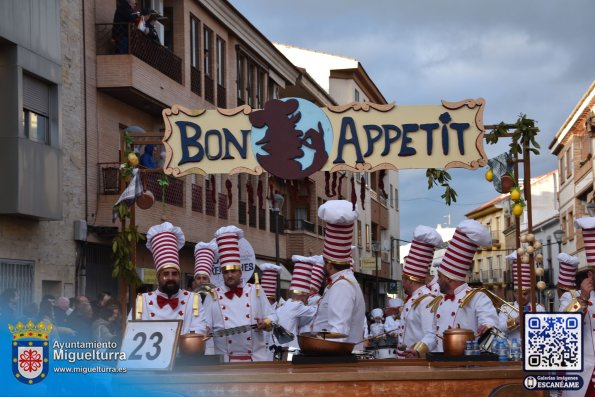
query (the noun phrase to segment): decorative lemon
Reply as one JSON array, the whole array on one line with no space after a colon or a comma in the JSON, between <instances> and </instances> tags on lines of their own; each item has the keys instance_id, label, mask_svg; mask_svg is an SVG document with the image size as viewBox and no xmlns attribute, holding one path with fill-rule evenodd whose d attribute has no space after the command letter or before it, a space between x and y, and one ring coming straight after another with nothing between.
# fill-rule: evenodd
<instances>
[{"instance_id":1,"label":"decorative lemon","mask_svg":"<svg viewBox=\"0 0 595 397\"><path fill-rule=\"evenodd\" d=\"M517 203L515 204L514 204L512 208L512 212L514 216L519 217L522 215L523 211L523 207L521 204Z\"/></svg>"},{"instance_id":2,"label":"decorative lemon","mask_svg":"<svg viewBox=\"0 0 595 397\"><path fill-rule=\"evenodd\" d=\"M533 242L535 241L535 237L534 234L530 233L528 234L527 235L527 242Z\"/></svg>"},{"instance_id":3,"label":"decorative lemon","mask_svg":"<svg viewBox=\"0 0 595 397\"><path fill-rule=\"evenodd\" d=\"M526 254L521 257L521 262L524 263L529 263L530 261L530 256Z\"/></svg>"},{"instance_id":4,"label":"decorative lemon","mask_svg":"<svg viewBox=\"0 0 595 397\"><path fill-rule=\"evenodd\" d=\"M520 241L521 243L525 243L527 242L526 235L521 235L520 237Z\"/></svg>"},{"instance_id":5,"label":"decorative lemon","mask_svg":"<svg viewBox=\"0 0 595 397\"><path fill-rule=\"evenodd\" d=\"M492 169L488 169L485 174L485 179L490 182L493 180L493 173Z\"/></svg>"},{"instance_id":6,"label":"decorative lemon","mask_svg":"<svg viewBox=\"0 0 595 397\"><path fill-rule=\"evenodd\" d=\"M522 247L519 247L517 250L517 255L520 256L524 255L526 253L526 249Z\"/></svg>"},{"instance_id":7,"label":"decorative lemon","mask_svg":"<svg viewBox=\"0 0 595 397\"><path fill-rule=\"evenodd\" d=\"M519 189L517 188L513 188L510 192L510 199L515 202L519 201L521 197L521 193Z\"/></svg>"},{"instance_id":8,"label":"decorative lemon","mask_svg":"<svg viewBox=\"0 0 595 397\"><path fill-rule=\"evenodd\" d=\"M538 254L535 256L535 260L539 263L543 262L543 256L542 254Z\"/></svg>"},{"instance_id":9,"label":"decorative lemon","mask_svg":"<svg viewBox=\"0 0 595 397\"><path fill-rule=\"evenodd\" d=\"M535 275L539 277L543 276L544 274L544 269L540 267L536 267L535 270Z\"/></svg>"},{"instance_id":10,"label":"decorative lemon","mask_svg":"<svg viewBox=\"0 0 595 397\"><path fill-rule=\"evenodd\" d=\"M526 252L529 254L533 254L535 250L533 246L529 245L528 247L527 245Z\"/></svg>"},{"instance_id":11,"label":"decorative lemon","mask_svg":"<svg viewBox=\"0 0 595 397\"><path fill-rule=\"evenodd\" d=\"M139 161L139 160L135 153L131 152L133 153L129 153L127 157L128 162L132 167L136 167L138 165Z\"/></svg>"}]
</instances>

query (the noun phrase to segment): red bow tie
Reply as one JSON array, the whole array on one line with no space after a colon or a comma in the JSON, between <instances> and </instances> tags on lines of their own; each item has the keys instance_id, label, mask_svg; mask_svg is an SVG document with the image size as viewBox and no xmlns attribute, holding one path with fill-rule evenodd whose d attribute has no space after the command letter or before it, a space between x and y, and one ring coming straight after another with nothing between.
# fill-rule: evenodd
<instances>
[{"instance_id":1,"label":"red bow tie","mask_svg":"<svg viewBox=\"0 0 595 397\"><path fill-rule=\"evenodd\" d=\"M179 299L177 298L166 298L160 295L157 295L157 303L159 307L159 308L163 308L164 306L169 304L170 307L175 310L177 308Z\"/></svg>"},{"instance_id":2,"label":"red bow tie","mask_svg":"<svg viewBox=\"0 0 595 397\"><path fill-rule=\"evenodd\" d=\"M243 288L239 287L241 288L236 288L236 289L225 292L225 296L229 299L233 299L234 293L238 298L242 296L243 290Z\"/></svg>"},{"instance_id":3,"label":"red bow tie","mask_svg":"<svg viewBox=\"0 0 595 397\"><path fill-rule=\"evenodd\" d=\"M455 295L453 294L445 294L444 297L445 302L447 300L449 300L454 301Z\"/></svg>"}]
</instances>

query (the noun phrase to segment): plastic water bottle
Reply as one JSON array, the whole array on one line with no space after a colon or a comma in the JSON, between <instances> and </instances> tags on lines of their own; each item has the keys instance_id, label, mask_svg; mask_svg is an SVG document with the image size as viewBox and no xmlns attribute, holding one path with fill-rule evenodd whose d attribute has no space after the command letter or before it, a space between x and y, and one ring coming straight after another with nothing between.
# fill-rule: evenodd
<instances>
[{"instance_id":1,"label":"plastic water bottle","mask_svg":"<svg viewBox=\"0 0 595 397\"><path fill-rule=\"evenodd\" d=\"M511 361L519 361L521 358L521 352L520 345L515 337L514 339L513 337L511 344L511 354L510 352Z\"/></svg>"},{"instance_id":2,"label":"plastic water bottle","mask_svg":"<svg viewBox=\"0 0 595 397\"><path fill-rule=\"evenodd\" d=\"M508 361L509 357L509 348L506 339L502 338L499 342L498 353L498 360L501 361Z\"/></svg>"},{"instance_id":3,"label":"plastic water bottle","mask_svg":"<svg viewBox=\"0 0 595 397\"><path fill-rule=\"evenodd\" d=\"M477 340L473 340L472 342L473 350L473 354L476 355L480 355L481 353Z\"/></svg>"},{"instance_id":4,"label":"plastic water bottle","mask_svg":"<svg viewBox=\"0 0 595 397\"><path fill-rule=\"evenodd\" d=\"M474 355L473 346L472 341L468 341L470 340L466 341L466 348L465 346L464 354L465 356L469 356Z\"/></svg>"}]
</instances>

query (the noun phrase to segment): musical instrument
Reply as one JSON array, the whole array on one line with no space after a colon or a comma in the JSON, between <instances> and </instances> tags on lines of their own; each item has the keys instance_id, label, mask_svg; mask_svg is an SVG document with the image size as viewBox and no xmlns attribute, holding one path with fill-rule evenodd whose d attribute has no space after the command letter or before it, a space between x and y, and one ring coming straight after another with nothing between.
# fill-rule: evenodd
<instances>
[{"instance_id":1,"label":"musical instrument","mask_svg":"<svg viewBox=\"0 0 595 397\"><path fill-rule=\"evenodd\" d=\"M513 330L520 326L515 322L520 310L515 306L494 293L485 287L481 287L476 289L469 293L461 300L460 307L463 308L472 298L476 293L481 292L485 293L487 297L491 300L495 307L501 312L502 310L502 306L506 306L513 311L504 311L507 316L507 326L509 330ZM516 313L516 316L515 316L511 313Z\"/></svg>"}]
</instances>

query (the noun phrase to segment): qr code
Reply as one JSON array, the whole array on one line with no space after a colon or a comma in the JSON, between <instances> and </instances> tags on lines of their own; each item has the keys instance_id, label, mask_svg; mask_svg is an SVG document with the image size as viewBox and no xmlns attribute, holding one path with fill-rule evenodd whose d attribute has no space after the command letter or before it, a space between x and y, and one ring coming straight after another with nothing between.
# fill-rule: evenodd
<instances>
[{"instance_id":1,"label":"qr code","mask_svg":"<svg viewBox=\"0 0 595 397\"><path fill-rule=\"evenodd\" d=\"M582 313L526 313L524 317L525 321L524 336L524 366L526 371L540 371L544 370L559 371L582 371L583 364L582 353Z\"/></svg>"}]
</instances>

